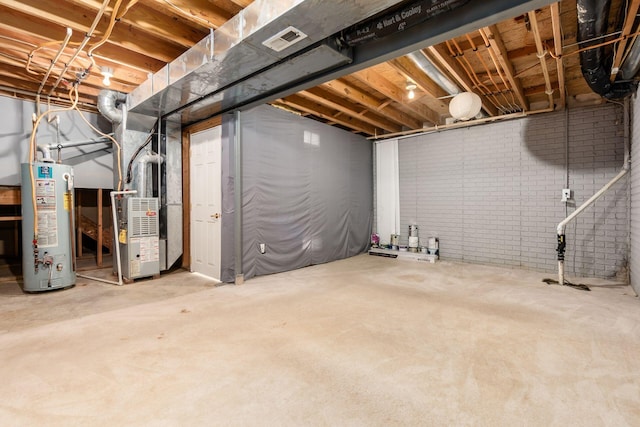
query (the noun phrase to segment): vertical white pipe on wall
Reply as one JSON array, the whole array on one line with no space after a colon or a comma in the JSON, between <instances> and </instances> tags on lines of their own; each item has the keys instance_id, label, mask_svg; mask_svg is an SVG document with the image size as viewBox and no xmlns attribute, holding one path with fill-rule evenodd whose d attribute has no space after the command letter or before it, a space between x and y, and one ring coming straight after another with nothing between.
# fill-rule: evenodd
<instances>
[{"instance_id":1,"label":"vertical white pipe on wall","mask_svg":"<svg viewBox=\"0 0 640 427\"><path fill-rule=\"evenodd\" d=\"M398 139L377 142L375 147L376 167L376 196L377 232L380 234L380 243L389 243L391 234L400 234L400 215L399 182L398 145Z\"/></svg>"},{"instance_id":2,"label":"vertical white pipe on wall","mask_svg":"<svg viewBox=\"0 0 640 427\"><path fill-rule=\"evenodd\" d=\"M611 180L590 198L579 207L571 214L558 224L557 228L558 242L558 270L559 284L562 285L565 283L564 276L564 263L565 239L565 233L566 225L575 218L604 194L615 184L629 172L630 162L630 141L628 129L630 125L629 114L629 97L624 100L623 108L624 108L623 116L624 124L624 158L622 170Z\"/></svg>"}]
</instances>

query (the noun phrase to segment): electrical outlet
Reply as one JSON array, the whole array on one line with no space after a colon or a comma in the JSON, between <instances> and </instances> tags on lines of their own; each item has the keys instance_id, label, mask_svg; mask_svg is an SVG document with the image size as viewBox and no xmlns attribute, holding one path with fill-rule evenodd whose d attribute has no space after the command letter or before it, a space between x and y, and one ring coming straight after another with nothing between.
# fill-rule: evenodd
<instances>
[{"instance_id":1,"label":"electrical outlet","mask_svg":"<svg viewBox=\"0 0 640 427\"><path fill-rule=\"evenodd\" d=\"M264 243L260 243L259 245L259 249L261 254L265 254L266 250L266 244Z\"/></svg>"},{"instance_id":2,"label":"electrical outlet","mask_svg":"<svg viewBox=\"0 0 640 427\"><path fill-rule=\"evenodd\" d=\"M564 202L568 202L571 198L571 190L569 189L562 189L562 197L561 201Z\"/></svg>"}]
</instances>

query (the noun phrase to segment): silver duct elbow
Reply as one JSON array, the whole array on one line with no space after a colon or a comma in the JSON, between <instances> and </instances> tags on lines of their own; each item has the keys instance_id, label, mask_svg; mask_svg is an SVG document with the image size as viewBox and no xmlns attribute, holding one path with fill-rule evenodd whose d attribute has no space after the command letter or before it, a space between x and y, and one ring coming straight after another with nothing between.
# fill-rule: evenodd
<instances>
[{"instance_id":1,"label":"silver duct elbow","mask_svg":"<svg viewBox=\"0 0 640 427\"><path fill-rule=\"evenodd\" d=\"M163 161L163 157L159 154L155 153L148 153L143 155L137 160L138 166L138 183L138 193L139 197L148 197L147 192L147 187L146 183L147 179L146 173L148 164L155 163L161 165Z\"/></svg>"},{"instance_id":2,"label":"silver duct elbow","mask_svg":"<svg viewBox=\"0 0 640 427\"><path fill-rule=\"evenodd\" d=\"M117 105L126 101L126 94L109 90L102 90L98 96L98 109L101 114L111 122L114 124L119 124L122 120L123 114L122 110L118 109Z\"/></svg>"}]
</instances>

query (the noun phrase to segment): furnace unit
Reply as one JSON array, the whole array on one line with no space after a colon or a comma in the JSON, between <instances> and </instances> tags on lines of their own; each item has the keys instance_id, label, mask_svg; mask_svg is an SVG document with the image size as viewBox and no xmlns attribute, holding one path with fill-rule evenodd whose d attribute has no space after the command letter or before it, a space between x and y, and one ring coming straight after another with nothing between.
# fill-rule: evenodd
<instances>
[{"instance_id":1,"label":"furnace unit","mask_svg":"<svg viewBox=\"0 0 640 427\"><path fill-rule=\"evenodd\" d=\"M121 229L118 238L122 264L122 272L124 280L131 280L143 277L157 276L160 272L159 225L158 198L145 198L131 197L121 200L126 210L125 216L127 221Z\"/></svg>"}]
</instances>

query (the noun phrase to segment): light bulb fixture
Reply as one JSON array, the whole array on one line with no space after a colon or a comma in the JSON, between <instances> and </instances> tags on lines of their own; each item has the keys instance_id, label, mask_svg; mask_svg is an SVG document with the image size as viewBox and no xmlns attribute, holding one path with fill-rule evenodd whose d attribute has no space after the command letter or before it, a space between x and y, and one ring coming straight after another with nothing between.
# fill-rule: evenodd
<instances>
[{"instance_id":1,"label":"light bulb fixture","mask_svg":"<svg viewBox=\"0 0 640 427\"><path fill-rule=\"evenodd\" d=\"M102 82L105 86L110 86L111 82L110 83L110 79L113 75L113 68L104 66L100 68L100 70L101 74L105 77L104 78Z\"/></svg>"},{"instance_id":2,"label":"light bulb fixture","mask_svg":"<svg viewBox=\"0 0 640 427\"><path fill-rule=\"evenodd\" d=\"M406 87L407 92L408 90L408 98L410 99L414 99L415 97L415 92L414 92L417 87L417 86L415 83L411 82L407 82Z\"/></svg>"}]
</instances>

